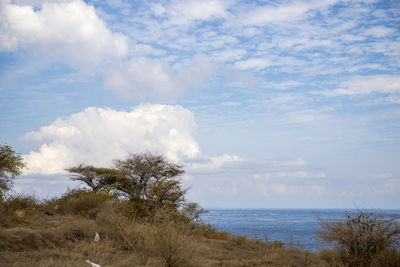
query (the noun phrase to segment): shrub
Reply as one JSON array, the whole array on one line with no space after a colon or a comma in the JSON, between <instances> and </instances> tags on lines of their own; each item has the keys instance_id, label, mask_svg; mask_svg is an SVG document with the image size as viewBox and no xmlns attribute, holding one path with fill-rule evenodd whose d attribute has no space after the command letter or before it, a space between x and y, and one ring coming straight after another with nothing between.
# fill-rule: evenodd
<instances>
[{"instance_id":1,"label":"shrub","mask_svg":"<svg viewBox=\"0 0 400 267\"><path fill-rule=\"evenodd\" d=\"M185 217L187 218L188 222L195 223L193 224L199 225L203 223L202 218L201 220L201 215L207 212L207 211L202 208L198 203L192 202L187 202L183 204L181 209L180 210L181 214Z\"/></svg>"},{"instance_id":2,"label":"shrub","mask_svg":"<svg viewBox=\"0 0 400 267\"><path fill-rule=\"evenodd\" d=\"M34 195L26 195L16 194L18 195L9 196L2 204L10 210L24 209L31 208L35 207L39 202Z\"/></svg>"},{"instance_id":3,"label":"shrub","mask_svg":"<svg viewBox=\"0 0 400 267\"><path fill-rule=\"evenodd\" d=\"M338 260L346 266L379 266L382 260L386 260L386 266L390 266L398 255L398 251L400 238L400 226L398 220L394 217L388 218L379 214L362 211L361 210L355 215L345 214L345 221L334 222L322 221L322 230L319 234L319 238L325 242L333 243Z\"/></svg>"},{"instance_id":4,"label":"shrub","mask_svg":"<svg viewBox=\"0 0 400 267\"><path fill-rule=\"evenodd\" d=\"M64 214L73 214L91 218L95 218L101 209L108 201L115 200L116 196L104 191L99 190L95 191L90 191L86 189L77 189L73 190L70 190L67 192L60 198L56 200L48 202L47 204L57 206L57 212Z\"/></svg>"},{"instance_id":5,"label":"shrub","mask_svg":"<svg viewBox=\"0 0 400 267\"><path fill-rule=\"evenodd\" d=\"M61 235L61 238L66 240L75 242L76 241L89 240L93 240L95 233L96 226L94 220L90 220L85 218L74 216L66 216L63 218L67 221L58 229L58 233L53 233L56 235Z\"/></svg>"},{"instance_id":6,"label":"shrub","mask_svg":"<svg viewBox=\"0 0 400 267\"><path fill-rule=\"evenodd\" d=\"M136 252L139 265L145 265L152 251L151 238L152 227L144 222L138 223L132 218L127 217L123 212L117 208L121 205L108 205L98 214L97 222L100 228L100 234L115 241L122 249Z\"/></svg>"},{"instance_id":7,"label":"shrub","mask_svg":"<svg viewBox=\"0 0 400 267\"><path fill-rule=\"evenodd\" d=\"M23 195L13 195L15 196L10 196L6 199L0 203L0 225L5 226L9 226L14 223L21 223L26 221L24 217L25 217L26 213L24 210L28 209L32 209L36 207L39 203L35 196Z\"/></svg>"},{"instance_id":8,"label":"shrub","mask_svg":"<svg viewBox=\"0 0 400 267\"><path fill-rule=\"evenodd\" d=\"M186 266L190 266L194 251L194 247L192 244L192 240L186 234L180 233L178 229L169 224L170 225L162 225L155 227L152 236L152 241L154 248L154 253L162 258L166 266L171 267Z\"/></svg>"},{"instance_id":9,"label":"shrub","mask_svg":"<svg viewBox=\"0 0 400 267\"><path fill-rule=\"evenodd\" d=\"M233 237L232 236L230 233L226 232L218 231L210 225L208 224L200 224L202 225L198 225L195 229L192 230L193 234L199 235L203 237L208 239L223 240L229 240Z\"/></svg>"}]
</instances>

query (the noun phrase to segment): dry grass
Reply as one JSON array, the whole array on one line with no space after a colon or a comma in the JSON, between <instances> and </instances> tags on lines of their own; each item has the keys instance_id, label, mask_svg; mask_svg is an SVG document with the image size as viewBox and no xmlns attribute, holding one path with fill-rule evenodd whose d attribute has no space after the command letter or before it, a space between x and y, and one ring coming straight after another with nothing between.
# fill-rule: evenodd
<instances>
[{"instance_id":1,"label":"dry grass","mask_svg":"<svg viewBox=\"0 0 400 267\"><path fill-rule=\"evenodd\" d=\"M0 203L2 223L0 229L0 266L89 266L84 260L90 260L102 266L280 266L345 266L335 251L326 250L316 253L310 253L294 247L290 249L280 242L266 242L258 240L251 240L224 232L219 232L206 225L189 223L174 211L165 209L153 212L152 216L139 216L131 204L116 200L103 195L97 196L86 192L81 195L69 196L43 203L13 199L8 203ZM379 262L384 266L393 266L392 261L399 262L399 252L388 251L380 255ZM95 243L93 239L97 231L100 235L100 240ZM95 216L90 215L95 211ZM81 203L83 207L76 204Z\"/></svg>"}]
</instances>

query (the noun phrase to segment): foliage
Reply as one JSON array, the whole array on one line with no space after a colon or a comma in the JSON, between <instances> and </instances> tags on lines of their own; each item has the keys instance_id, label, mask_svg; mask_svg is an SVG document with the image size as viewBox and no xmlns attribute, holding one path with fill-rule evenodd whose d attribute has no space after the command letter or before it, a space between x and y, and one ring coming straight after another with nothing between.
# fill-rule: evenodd
<instances>
[{"instance_id":1,"label":"foliage","mask_svg":"<svg viewBox=\"0 0 400 267\"><path fill-rule=\"evenodd\" d=\"M194 247L190 238L184 234L180 233L174 226L168 224L166 225L161 225L155 228L152 234L152 238L155 252L163 259L165 266L171 267L180 266L191 266L194 251Z\"/></svg>"},{"instance_id":2,"label":"foliage","mask_svg":"<svg viewBox=\"0 0 400 267\"><path fill-rule=\"evenodd\" d=\"M23 210L30 209L34 209L39 203L35 196L23 195L16 195L9 196L3 200L0 204L0 226L9 226L13 224L18 223L25 222L26 220L25 215L26 217L26 212Z\"/></svg>"},{"instance_id":3,"label":"foliage","mask_svg":"<svg viewBox=\"0 0 400 267\"><path fill-rule=\"evenodd\" d=\"M201 224L202 222L201 218L201 214L208 212L202 208L198 203L192 202L185 202L182 206L181 210L180 211L182 215L186 217L188 221L193 223L196 224Z\"/></svg>"},{"instance_id":4,"label":"foliage","mask_svg":"<svg viewBox=\"0 0 400 267\"><path fill-rule=\"evenodd\" d=\"M17 222L10 220L10 224L0 227L0 266L23 266L27 265L38 266L85 266L85 260L89 259L102 266L243 266L340 266L327 257L325 262L316 254L298 250L286 250L281 243L270 243L234 236L228 233L219 232L207 225L194 223L189 220L187 213L180 209L169 206L158 208L144 218L136 210L140 205L133 201L121 198L101 190L71 190L61 196L48 201L38 202L34 197L18 196L10 196L1 204L8 203L8 215L12 216L19 211L27 220ZM97 210L97 217L86 216L93 210ZM100 235L100 240L96 242L93 240L96 232ZM197 210L196 205L190 205L189 210ZM0 220L5 210L0 209Z\"/></svg>"},{"instance_id":5,"label":"foliage","mask_svg":"<svg viewBox=\"0 0 400 267\"><path fill-rule=\"evenodd\" d=\"M380 266L379 262L382 260L386 262L389 255L397 255L396 251L398 250L400 238L400 225L397 217L392 217L388 218L382 215L360 210L358 214L354 215L346 214L344 221L334 222L322 221L322 230L319 234L320 239L326 242L333 243L337 256L342 263L347 266Z\"/></svg>"},{"instance_id":6,"label":"foliage","mask_svg":"<svg viewBox=\"0 0 400 267\"><path fill-rule=\"evenodd\" d=\"M181 188L181 176L184 172L181 166L168 162L163 156L150 153L144 153L142 154L132 154L125 160L115 160L115 168L99 168L92 166L84 166L83 164L67 169L70 179L85 182L93 191L100 190L111 191L118 195L126 198L140 205L152 208L166 206L178 208L185 202L184 196L187 192Z\"/></svg>"},{"instance_id":7,"label":"foliage","mask_svg":"<svg viewBox=\"0 0 400 267\"><path fill-rule=\"evenodd\" d=\"M103 168L97 168L91 165L85 166L81 163L80 165L66 169L69 173L69 179L77 181L82 181L94 191L101 189L104 190L110 190L115 183L120 179L122 179L122 175L119 171L115 169Z\"/></svg>"},{"instance_id":8,"label":"foliage","mask_svg":"<svg viewBox=\"0 0 400 267\"><path fill-rule=\"evenodd\" d=\"M90 218L95 218L100 210L106 205L108 201L116 199L116 196L109 193L101 190L91 191L84 189L73 189L75 190L70 190L63 194L61 198L48 202L47 205L53 209L57 206L57 209L51 211L63 214L73 214L82 216Z\"/></svg>"},{"instance_id":9,"label":"foliage","mask_svg":"<svg viewBox=\"0 0 400 267\"><path fill-rule=\"evenodd\" d=\"M146 200L152 207L156 207L165 205L176 208L180 206L184 201L184 196L187 190L182 190L180 184L180 180L162 180L160 181L155 181L151 183L148 187L146 194Z\"/></svg>"},{"instance_id":10,"label":"foliage","mask_svg":"<svg viewBox=\"0 0 400 267\"><path fill-rule=\"evenodd\" d=\"M70 169L70 178L86 183L90 189L73 189L58 197L45 201L38 201L32 196L9 196L0 203L0 266L24 266L28 264L35 266L83 266L86 259L90 259L103 266L265 266L328 266L316 256L299 250L288 251L280 244L248 240L243 237L237 237L225 232L219 232L210 226L201 222L200 215L205 211L196 203L187 202L184 197L186 191L181 188L182 167L168 162L161 156L150 154L130 155L127 160L115 162L115 168L111 169L80 165ZM95 243L93 239L97 232L101 239Z\"/></svg>"},{"instance_id":11,"label":"foliage","mask_svg":"<svg viewBox=\"0 0 400 267\"><path fill-rule=\"evenodd\" d=\"M184 172L181 166L168 162L163 156L150 153L144 153L142 154L132 154L125 160L115 160L115 166L125 177L125 179L120 180L117 185L118 190L131 200L140 201L146 200L164 203L177 204L177 202L181 201L185 192L180 189L180 177Z\"/></svg>"},{"instance_id":12,"label":"foliage","mask_svg":"<svg viewBox=\"0 0 400 267\"><path fill-rule=\"evenodd\" d=\"M10 146L6 145L0 145L0 200L3 196L4 192L8 191L11 187L16 176L22 175L22 170L25 166L22 157L15 152Z\"/></svg>"}]
</instances>

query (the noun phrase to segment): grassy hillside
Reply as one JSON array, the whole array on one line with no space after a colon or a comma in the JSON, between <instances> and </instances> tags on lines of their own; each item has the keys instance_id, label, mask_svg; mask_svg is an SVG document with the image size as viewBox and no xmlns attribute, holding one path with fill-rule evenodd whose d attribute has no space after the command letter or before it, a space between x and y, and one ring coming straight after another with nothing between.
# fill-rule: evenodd
<instances>
[{"instance_id":1,"label":"grassy hillside","mask_svg":"<svg viewBox=\"0 0 400 267\"><path fill-rule=\"evenodd\" d=\"M400 266L399 242L400 238L400 226L396 218L388 218L363 212L353 217L348 215L343 222L324 222L320 238L335 245L334 250L324 250L318 253L311 253L295 247L291 244L285 245L280 242L266 242L259 240L249 240L242 236L233 236L228 233L217 231L199 220L202 210L196 203L188 202L185 197L186 190L181 187L182 166L167 162L163 156L146 153L130 155L126 160L116 160L114 168L103 168L81 165L68 169L71 179L83 182L91 189L76 189L68 191L61 197L41 202L31 196L7 195L13 180L23 166L9 161L10 157L2 157L0 181L2 186L0 190L0 266L108 266L301 266ZM15 153L6 147L6 152L11 155ZM21 162L21 157L15 156L16 161Z\"/></svg>"},{"instance_id":2,"label":"grassy hillside","mask_svg":"<svg viewBox=\"0 0 400 267\"><path fill-rule=\"evenodd\" d=\"M17 196L9 198L1 204L0 215L0 266L91 266L84 261L89 260L102 266L269 266L328 266L332 256L328 253L315 254L295 249L285 249L280 242L251 241L241 236L233 236L224 232L218 232L208 226L194 220L176 210L164 208L151 211L142 209L125 200L119 200L103 192L82 191L70 191L62 197L40 203L32 197ZM94 239L96 231L101 239L95 243Z\"/></svg>"},{"instance_id":3,"label":"grassy hillside","mask_svg":"<svg viewBox=\"0 0 400 267\"><path fill-rule=\"evenodd\" d=\"M0 206L0 266L90 266L86 260L105 266L347 266L340 263L335 252L327 250L317 253L313 253L294 248L289 249L279 242L268 242L249 240L241 236L233 236L224 232L219 232L206 225L175 209L161 208L154 210L147 210L127 200L121 200L101 191L72 190L59 198L46 201L40 203L32 197L21 196L11 197L3 201ZM390 257L390 262L386 262L387 266L394 266L400 262L398 253ZM96 231L99 235L99 241L94 241Z\"/></svg>"}]
</instances>

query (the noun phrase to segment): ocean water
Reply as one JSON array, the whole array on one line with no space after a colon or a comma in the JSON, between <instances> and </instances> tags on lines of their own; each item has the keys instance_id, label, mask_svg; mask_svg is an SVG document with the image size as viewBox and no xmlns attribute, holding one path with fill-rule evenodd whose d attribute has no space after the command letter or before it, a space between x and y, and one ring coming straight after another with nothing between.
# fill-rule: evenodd
<instances>
[{"instance_id":1,"label":"ocean water","mask_svg":"<svg viewBox=\"0 0 400 267\"><path fill-rule=\"evenodd\" d=\"M345 214L355 214L358 210L328 209L212 209L202 215L203 220L211 225L218 230L229 232L235 235L243 235L249 238L258 238L262 240L272 241L276 240L281 241L289 246L291 244L306 250L316 251L329 245L322 243L317 239L316 235L321 229L321 220L339 220L343 219ZM376 210L374 211L387 216L400 216L400 210Z\"/></svg>"}]
</instances>

